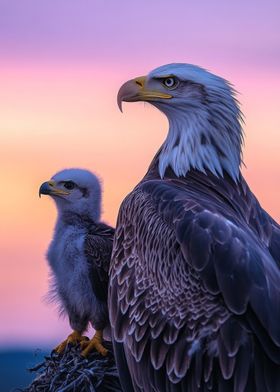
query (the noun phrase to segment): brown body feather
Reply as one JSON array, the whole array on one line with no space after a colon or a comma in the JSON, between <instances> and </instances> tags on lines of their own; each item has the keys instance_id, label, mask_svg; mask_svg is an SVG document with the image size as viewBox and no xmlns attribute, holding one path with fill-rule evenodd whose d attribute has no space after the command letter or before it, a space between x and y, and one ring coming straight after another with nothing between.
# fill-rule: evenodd
<instances>
[{"instance_id":1,"label":"brown body feather","mask_svg":"<svg viewBox=\"0 0 280 392\"><path fill-rule=\"evenodd\" d=\"M277 370L280 363L280 227L261 207L242 176L237 184L226 175L223 180L211 174L192 170L184 177L178 178L169 167L162 181L157 173L158 161L157 156L145 177L125 199L120 210L115 237L110 276L109 308L120 378L125 380L124 391L189 391L238 391L277 391L280 387L280 377Z\"/></svg>"}]
</instances>

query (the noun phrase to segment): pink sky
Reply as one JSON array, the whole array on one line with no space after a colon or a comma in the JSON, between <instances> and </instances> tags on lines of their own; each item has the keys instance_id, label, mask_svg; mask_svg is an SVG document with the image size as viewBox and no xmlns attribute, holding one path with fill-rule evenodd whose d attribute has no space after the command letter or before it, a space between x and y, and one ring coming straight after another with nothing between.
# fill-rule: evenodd
<instances>
[{"instance_id":1,"label":"pink sky","mask_svg":"<svg viewBox=\"0 0 280 392\"><path fill-rule=\"evenodd\" d=\"M119 86L126 80L145 73L164 63L178 61L198 64L230 80L241 94L239 98L246 120L244 158L247 168L243 168L243 174L264 207L275 219L280 220L280 121L279 108L280 86L279 67L280 63L278 15L279 7L276 2L237 2L229 7L221 1L211 2L211 7L178 0L173 2L161 1L121 2L108 1L105 8L102 1L73 3L68 1L40 3L31 1L3 1L0 6L0 86L0 134L1 148L0 165L1 191L0 222L1 254L0 299L1 303L0 344L54 344L70 332L67 323L57 319L55 308L41 301L47 290L48 270L44 255L51 237L56 214L54 206L48 198L38 199L38 189L41 183L63 168L75 166L91 169L103 177L104 199L103 205L104 219L114 225L120 202L144 174L154 154L166 135L168 121L151 106L142 104L125 104L123 115L117 110L116 97Z\"/></svg>"}]
</instances>

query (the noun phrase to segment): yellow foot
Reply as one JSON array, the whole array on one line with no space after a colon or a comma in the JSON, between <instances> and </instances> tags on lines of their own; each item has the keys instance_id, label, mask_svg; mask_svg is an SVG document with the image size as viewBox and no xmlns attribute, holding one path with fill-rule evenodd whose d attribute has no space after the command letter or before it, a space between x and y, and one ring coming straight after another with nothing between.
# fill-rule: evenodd
<instances>
[{"instance_id":1,"label":"yellow foot","mask_svg":"<svg viewBox=\"0 0 280 392\"><path fill-rule=\"evenodd\" d=\"M90 340L81 342L81 347L83 350L81 354L83 357L87 357L92 351L96 351L100 353L102 356L106 356L108 352L108 350L102 345L102 341L103 335L102 331L98 330L95 334L93 338Z\"/></svg>"},{"instance_id":2,"label":"yellow foot","mask_svg":"<svg viewBox=\"0 0 280 392\"><path fill-rule=\"evenodd\" d=\"M70 343L74 345L76 345L83 342L89 341L89 340L86 336L82 336L79 332L75 331L73 331L68 337L68 338L56 347L55 350L58 354L62 354L64 351L67 345Z\"/></svg>"}]
</instances>

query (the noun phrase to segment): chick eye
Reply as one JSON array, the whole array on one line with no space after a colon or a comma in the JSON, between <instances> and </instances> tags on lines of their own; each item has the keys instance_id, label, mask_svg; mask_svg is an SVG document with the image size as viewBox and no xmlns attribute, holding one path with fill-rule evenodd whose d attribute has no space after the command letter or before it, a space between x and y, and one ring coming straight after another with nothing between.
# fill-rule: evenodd
<instances>
[{"instance_id":1,"label":"chick eye","mask_svg":"<svg viewBox=\"0 0 280 392\"><path fill-rule=\"evenodd\" d=\"M174 89L178 86L179 82L175 77L168 77L162 80L163 85L169 89Z\"/></svg>"},{"instance_id":2,"label":"chick eye","mask_svg":"<svg viewBox=\"0 0 280 392\"><path fill-rule=\"evenodd\" d=\"M63 186L68 190L71 190L75 188L76 186L76 184L72 181L66 181L68 182L64 182Z\"/></svg>"}]
</instances>

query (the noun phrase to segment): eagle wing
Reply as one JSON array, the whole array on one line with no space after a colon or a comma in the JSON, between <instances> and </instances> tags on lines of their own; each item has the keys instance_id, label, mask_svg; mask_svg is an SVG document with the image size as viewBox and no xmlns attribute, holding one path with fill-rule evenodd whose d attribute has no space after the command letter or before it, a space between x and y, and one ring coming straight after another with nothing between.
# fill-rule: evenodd
<instances>
[{"instance_id":1,"label":"eagle wing","mask_svg":"<svg viewBox=\"0 0 280 392\"><path fill-rule=\"evenodd\" d=\"M236 217L230 206L210 200L207 194L199 194L180 189L170 181L154 181L143 182L124 201L119 214L112 260L109 306L114 337L120 350L125 353L130 374L136 391L151 390L151 386L157 391L181 390L196 391L202 385L217 391L269 390L275 390L275 383L279 382L277 366L280 362L280 273L273 254L240 217ZM265 365L268 357L270 366Z\"/></svg>"},{"instance_id":2,"label":"eagle wing","mask_svg":"<svg viewBox=\"0 0 280 392\"><path fill-rule=\"evenodd\" d=\"M269 245L269 250L273 258L277 263L280 269L280 227L273 219L269 217L271 222L271 227L272 231L270 240Z\"/></svg>"},{"instance_id":3,"label":"eagle wing","mask_svg":"<svg viewBox=\"0 0 280 392\"><path fill-rule=\"evenodd\" d=\"M107 301L108 283L108 275L113 243L114 229L104 224L99 224L93 226L85 238L84 249L88 264L89 276L91 282L92 288L97 298L102 301Z\"/></svg>"}]
</instances>

